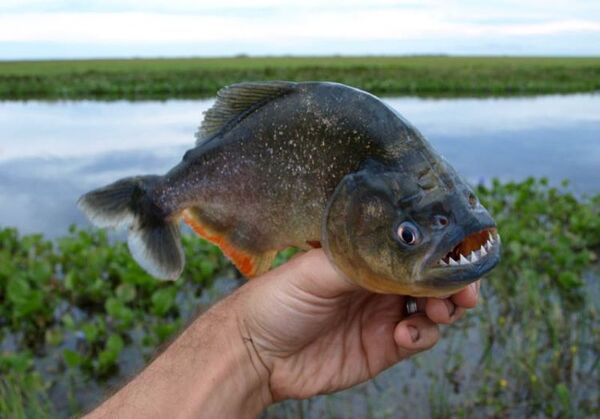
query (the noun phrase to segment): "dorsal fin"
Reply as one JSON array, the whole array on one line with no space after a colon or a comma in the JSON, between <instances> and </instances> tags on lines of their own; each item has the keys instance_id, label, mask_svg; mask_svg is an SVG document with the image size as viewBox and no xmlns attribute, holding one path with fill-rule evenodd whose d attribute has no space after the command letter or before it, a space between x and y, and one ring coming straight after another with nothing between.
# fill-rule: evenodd
<instances>
[{"instance_id":1,"label":"dorsal fin","mask_svg":"<svg viewBox=\"0 0 600 419\"><path fill-rule=\"evenodd\" d=\"M203 121L196 134L196 145L200 144L220 131L227 127L228 124L237 122L240 118L255 110L274 99L292 92L296 87L296 83L283 81L269 81L267 82L248 82L231 85L224 88L218 91L216 101L212 107L206 111Z\"/></svg>"}]
</instances>

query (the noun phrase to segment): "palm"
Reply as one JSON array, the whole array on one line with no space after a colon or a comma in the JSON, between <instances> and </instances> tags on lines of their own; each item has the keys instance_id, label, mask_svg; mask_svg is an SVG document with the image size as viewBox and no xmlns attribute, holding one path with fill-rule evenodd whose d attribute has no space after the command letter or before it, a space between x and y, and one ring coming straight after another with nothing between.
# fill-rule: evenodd
<instances>
[{"instance_id":1,"label":"palm","mask_svg":"<svg viewBox=\"0 0 600 419\"><path fill-rule=\"evenodd\" d=\"M465 309L476 306L478 291L478 282L445 299L433 298L418 299L421 313L404 318L403 311L405 297L370 293L343 279L333 268L322 251L313 250L243 287L247 296L241 309L243 327L263 365L268 370L271 395L274 400L289 398L303 398L344 389L369 379L401 360L431 347L437 342L439 335L437 324L450 324L460 318Z\"/></svg>"},{"instance_id":2,"label":"palm","mask_svg":"<svg viewBox=\"0 0 600 419\"><path fill-rule=\"evenodd\" d=\"M346 388L369 379L400 360L402 355L398 349L393 337L395 325L402 319L401 307L402 297L394 296L375 295L357 291L334 300L330 299L312 303L312 307L290 307L291 310L319 313L311 324L288 325L296 332L296 337L283 345L285 338L278 343L279 350L274 354L273 373L271 377L271 389L275 398L291 397L296 398L304 398L316 394L327 393ZM277 342L276 329L272 329L272 339Z\"/></svg>"}]
</instances>

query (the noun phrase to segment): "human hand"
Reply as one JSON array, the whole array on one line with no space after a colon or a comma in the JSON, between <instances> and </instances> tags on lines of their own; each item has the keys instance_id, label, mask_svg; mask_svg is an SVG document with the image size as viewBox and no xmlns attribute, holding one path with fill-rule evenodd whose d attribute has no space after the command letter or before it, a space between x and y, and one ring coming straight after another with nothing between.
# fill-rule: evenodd
<instances>
[{"instance_id":1,"label":"human hand","mask_svg":"<svg viewBox=\"0 0 600 419\"><path fill-rule=\"evenodd\" d=\"M417 300L422 313L404 317L405 297L370 293L349 282L336 272L321 250L313 250L245 285L196 319L143 371L118 392L89 414L90 418L206 417L210 418L253 417L273 402L287 398L303 398L344 389L371 378L399 361L433 346L438 340L438 323L449 324L459 318L466 308L476 306L478 283L473 284L449 299L425 298Z\"/></svg>"},{"instance_id":2,"label":"human hand","mask_svg":"<svg viewBox=\"0 0 600 419\"><path fill-rule=\"evenodd\" d=\"M406 296L373 294L344 279L333 267L322 250L312 250L242 287L236 297L236 311L242 337L252 355L260 362L254 362L256 370L267 380L272 402L288 398L306 398L314 395L333 392L347 388L372 378L387 368L406 358L432 347L439 339L438 324L451 324L462 316L466 309L476 306L480 282L474 283L449 298L418 298L417 302L420 313L405 317L404 310Z\"/></svg>"}]
</instances>

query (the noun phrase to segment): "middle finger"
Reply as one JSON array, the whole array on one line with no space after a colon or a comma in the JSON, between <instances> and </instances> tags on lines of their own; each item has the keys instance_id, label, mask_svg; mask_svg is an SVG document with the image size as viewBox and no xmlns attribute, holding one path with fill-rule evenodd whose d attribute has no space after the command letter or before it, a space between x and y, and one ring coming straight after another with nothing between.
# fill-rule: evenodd
<instances>
[{"instance_id":1,"label":"middle finger","mask_svg":"<svg viewBox=\"0 0 600 419\"><path fill-rule=\"evenodd\" d=\"M438 298L427 298L425 305L425 313L434 323L450 324L457 320L461 317L465 310L464 308L456 306L449 298L442 299Z\"/></svg>"}]
</instances>

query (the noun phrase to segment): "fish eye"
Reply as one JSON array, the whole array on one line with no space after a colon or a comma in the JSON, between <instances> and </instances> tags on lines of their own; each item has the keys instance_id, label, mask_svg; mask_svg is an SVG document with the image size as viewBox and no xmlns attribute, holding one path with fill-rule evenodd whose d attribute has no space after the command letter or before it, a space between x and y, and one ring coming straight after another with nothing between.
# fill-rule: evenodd
<instances>
[{"instance_id":1,"label":"fish eye","mask_svg":"<svg viewBox=\"0 0 600 419\"><path fill-rule=\"evenodd\" d=\"M418 242L420 237L419 235L419 231L415 225L411 222L405 221L398 226L397 233L398 238L404 243L408 245L414 245Z\"/></svg>"}]
</instances>

